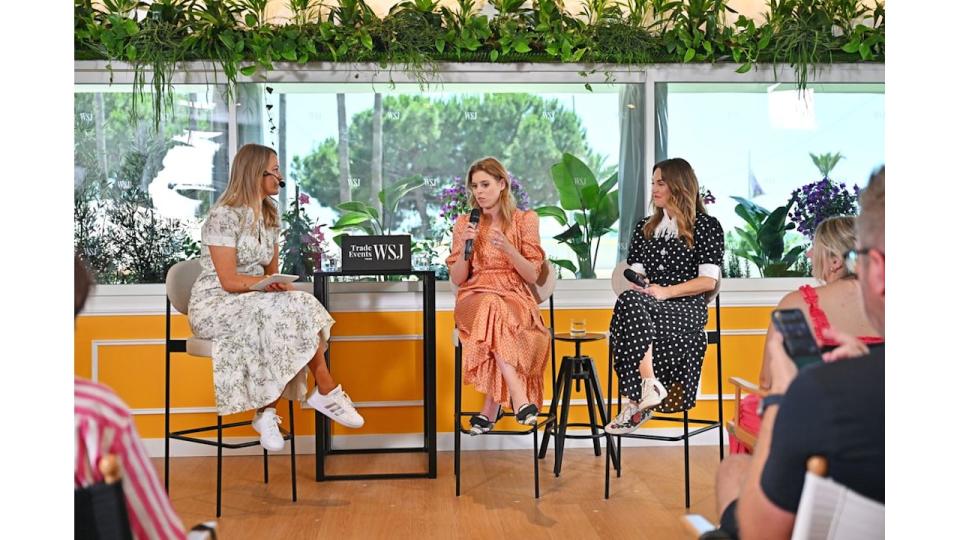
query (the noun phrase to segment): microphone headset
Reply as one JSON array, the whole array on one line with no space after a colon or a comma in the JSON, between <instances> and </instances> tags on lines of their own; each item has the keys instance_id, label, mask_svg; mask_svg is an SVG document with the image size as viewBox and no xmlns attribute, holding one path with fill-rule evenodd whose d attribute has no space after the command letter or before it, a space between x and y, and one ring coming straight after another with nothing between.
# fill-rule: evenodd
<instances>
[{"instance_id":1,"label":"microphone headset","mask_svg":"<svg viewBox=\"0 0 960 540\"><path fill-rule=\"evenodd\" d=\"M474 242L473 239L468 239L465 244L464 253L464 260L470 260L473 252L473 246ZM479 223L481 214L481 210L478 208L474 208L471 212L469 220L471 224L475 225Z\"/></svg>"},{"instance_id":2,"label":"microphone headset","mask_svg":"<svg viewBox=\"0 0 960 540\"><path fill-rule=\"evenodd\" d=\"M274 173L271 171L267 171L263 173L263 176L272 176L276 179L277 179L279 187L281 188L285 188L286 187L286 183L284 182L283 178L276 173Z\"/></svg>"}]
</instances>

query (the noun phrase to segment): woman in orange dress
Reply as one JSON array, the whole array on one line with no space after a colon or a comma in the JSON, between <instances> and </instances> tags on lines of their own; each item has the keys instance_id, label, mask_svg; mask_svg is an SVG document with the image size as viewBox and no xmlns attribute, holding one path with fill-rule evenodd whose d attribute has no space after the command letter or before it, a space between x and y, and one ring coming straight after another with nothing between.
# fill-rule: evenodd
<instances>
[{"instance_id":1,"label":"woman in orange dress","mask_svg":"<svg viewBox=\"0 0 960 540\"><path fill-rule=\"evenodd\" d=\"M469 214L459 216L454 227L451 254L446 261L452 282L459 287L454 315L463 349L464 380L486 396L482 413L471 418L471 434L475 435L488 432L502 415L503 408L512 404L518 423L535 426L540 405L543 400L543 376L549 350L550 334L542 321L537 302L527 285L537 281L545 256L539 242L538 217L535 212L517 210L507 171L498 160L488 156L472 164L466 176L470 208L482 210L479 224L470 223ZM473 240L473 253L465 258L465 243Z\"/></svg>"}]
</instances>

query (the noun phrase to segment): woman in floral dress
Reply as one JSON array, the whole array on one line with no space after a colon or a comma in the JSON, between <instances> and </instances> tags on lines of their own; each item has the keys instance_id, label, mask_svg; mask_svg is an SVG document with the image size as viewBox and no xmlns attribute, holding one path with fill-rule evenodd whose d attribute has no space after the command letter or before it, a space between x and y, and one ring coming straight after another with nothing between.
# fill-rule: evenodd
<instances>
[{"instance_id":1,"label":"woman in floral dress","mask_svg":"<svg viewBox=\"0 0 960 540\"><path fill-rule=\"evenodd\" d=\"M195 335L213 342L214 385L218 412L221 416L257 408L253 423L264 449L281 450L284 445L275 406L280 397L300 400L345 426L356 428L364 423L347 394L333 380L326 366L324 354L334 320L314 296L294 289L290 283L274 283L262 291L252 291L250 287L278 270L279 219L276 205L270 197L279 194L280 177L277 154L270 147L248 144L239 149L234 159L227 189L214 205L202 227L201 272L193 287L188 310L190 324ZM313 374L317 385L307 397L307 367Z\"/></svg>"}]
</instances>

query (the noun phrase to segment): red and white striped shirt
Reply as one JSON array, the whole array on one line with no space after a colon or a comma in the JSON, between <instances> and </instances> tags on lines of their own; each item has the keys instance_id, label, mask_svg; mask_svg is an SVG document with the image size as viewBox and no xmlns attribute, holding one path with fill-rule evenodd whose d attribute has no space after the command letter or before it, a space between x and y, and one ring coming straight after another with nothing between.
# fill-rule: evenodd
<instances>
[{"instance_id":1,"label":"red and white striped shirt","mask_svg":"<svg viewBox=\"0 0 960 540\"><path fill-rule=\"evenodd\" d=\"M97 465L102 456L110 453L118 459L122 473L122 483L133 536L137 539L185 539L183 524L175 513L139 438L132 418L126 405L108 387L83 379L75 378L75 420L76 436L75 459L75 488L81 488L103 480Z\"/></svg>"}]
</instances>

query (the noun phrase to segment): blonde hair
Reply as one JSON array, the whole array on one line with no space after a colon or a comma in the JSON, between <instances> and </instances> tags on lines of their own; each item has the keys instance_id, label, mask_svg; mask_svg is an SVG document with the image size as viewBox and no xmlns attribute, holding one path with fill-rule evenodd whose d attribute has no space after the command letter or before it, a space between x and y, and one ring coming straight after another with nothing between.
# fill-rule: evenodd
<instances>
[{"instance_id":1,"label":"blonde hair","mask_svg":"<svg viewBox=\"0 0 960 540\"><path fill-rule=\"evenodd\" d=\"M656 163L651 171L661 170L661 177L670 189L670 197L665 207L676 220L680 236L690 249L694 245L694 228L697 212L706 213L699 191L699 186L697 178L691 165L685 160L681 158L672 158ZM651 239L656 228L663 219L664 209L655 206L651 198L651 207L652 217L647 221L642 230L644 238Z\"/></svg>"},{"instance_id":2,"label":"blonde hair","mask_svg":"<svg viewBox=\"0 0 960 540\"><path fill-rule=\"evenodd\" d=\"M885 251L885 165L872 175L868 186L860 194L860 206L861 212L857 222L857 232L862 248L874 248L881 251Z\"/></svg>"},{"instance_id":3,"label":"blonde hair","mask_svg":"<svg viewBox=\"0 0 960 540\"><path fill-rule=\"evenodd\" d=\"M848 216L835 216L823 220L816 228L811 256L812 268L812 273L815 278L821 281L825 281L829 266L830 257L837 257L842 260L847 252L856 247L856 235L855 218ZM846 266L842 264L843 272L843 277L847 276Z\"/></svg>"},{"instance_id":4,"label":"blonde hair","mask_svg":"<svg viewBox=\"0 0 960 540\"><path fill-rule=\"evenodd\" d=\"M501 191L499 199L500 215L503 224L508 224L512 222L513 214L517 208L516 202L511 189L511 181L508 172L501 162L492 157L484 157L471 164L466 175L466 188L468 195L468 205L472 208L480 208L471 189L471 185L472 175L478 171L482 171L505 183L505 189Z\"/></svg>"},{"instance_id":5,"label":"blonde hair","mask_svg":"<svg viewBox=\"0 0 960 540\"><path fill-rule=\"evenodd\" d=\"M215 206L244 207L252 209L254 213L254 227L262 216L266 228L279 228L279 220L277 207L270 197L264 197L261 191L262 178L268 167L271 156L277 155L273 149L259 144L246 144L240 148L235 156L231 167L229 183L225 191L216 201Z\"/></svg>"}]
</instances>

